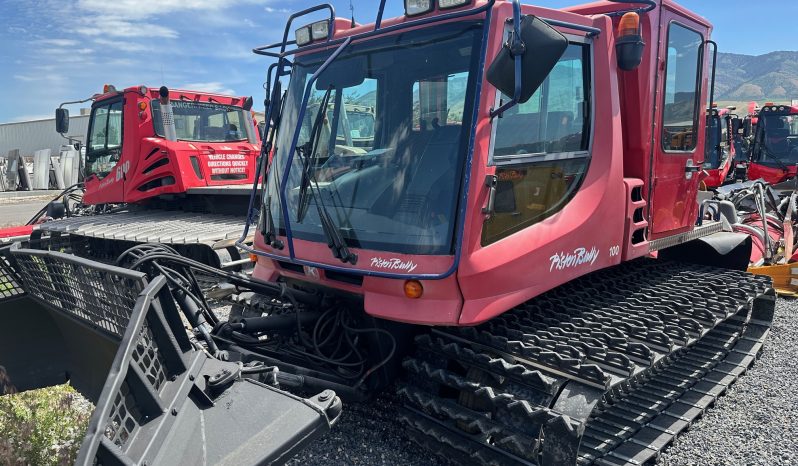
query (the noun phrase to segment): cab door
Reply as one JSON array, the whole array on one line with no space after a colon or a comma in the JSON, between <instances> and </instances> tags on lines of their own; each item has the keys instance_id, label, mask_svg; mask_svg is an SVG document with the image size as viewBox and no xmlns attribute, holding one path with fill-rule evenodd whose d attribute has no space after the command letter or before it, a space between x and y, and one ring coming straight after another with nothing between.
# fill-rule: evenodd
<instances>
[{"instance_id":1,"label":"cab door","mask_svg":"<svg viewBox=\"0 0 798 466\"><path fill-rule=\"evenodd\" d=\"M123 201L123 173L119 164L122 157L124 134L124 98L120 96L100 101L93 105L90 119L84 168L86 192L83 199L89 204L115 203Z\"/></svg>"},{"instance_id":2,"label":"cab door","mask_svg":"<svg viewBox=\"0 0 798 466\"><path fill-rule=\"evenodd\" d=\"M705 132L706 124L704 98L706 83L703 74L705 64L703 44L709 31L707 26L690 20L664 7L660 19L661 33L658 66L658 95L654 118L652 159L652 171L653 183L650 202L650 237L654 239L689 230L695 223L698 209L696 198L704 156Z\"/></svg>"}]
</instances>

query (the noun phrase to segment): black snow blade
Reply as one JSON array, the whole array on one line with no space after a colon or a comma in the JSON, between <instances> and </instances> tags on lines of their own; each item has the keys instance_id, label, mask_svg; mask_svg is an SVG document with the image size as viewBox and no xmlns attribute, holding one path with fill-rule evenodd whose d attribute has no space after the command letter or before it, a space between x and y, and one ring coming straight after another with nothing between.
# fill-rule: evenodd
<instances>
[{"instance_id":1,"label":"black snow blade","mask_svg":"<svg viewBox=\"0 0 798 466\"><path fill-rule=\"evenodd\" d=\"M56 252L22 249L18 244L0 251L0 394L69 382L96 405L76 463L80 465L265 464L281 464L336 422L342 409L340 399L329 389L311 398L302 398L250 378L242 377L240 364L216 359L190 342L163 275L149 281L144 274Z\"/></svg>"}]
</instances>

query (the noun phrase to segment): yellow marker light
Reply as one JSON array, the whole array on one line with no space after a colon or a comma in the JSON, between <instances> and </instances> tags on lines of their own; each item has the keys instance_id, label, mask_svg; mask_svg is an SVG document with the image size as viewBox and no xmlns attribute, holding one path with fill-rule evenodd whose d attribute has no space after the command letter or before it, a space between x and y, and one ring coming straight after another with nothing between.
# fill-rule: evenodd
<instances>
[{"instance_id":1,"label":"yellow marker light","mask_svg":"<svg viewBox=\"0 0 798 466\"><path fill-rule=\"evenodd\" d=\"M404 288L405 296L412 299L416 299L420 298L423 294L423 287L421 283L417 280L407 280L404 284Z\"/></svg>"},{"instance_id":2,"label":"yellow marker light","mask_svg":"<svg viewBox=\"0 0 798 466\"><path fill-rule=\"evenodd\" d=\"M618 25L618 37L623 37L631 35L638 35L640 17L637 13L633 12L626 12L622 17Z\"/></svg>"},{"instance_id":3,"label":"yellow marker light","mask_svg":"<svg viewBox=\"0 0 798 466\"><path fill-rule=\"evenodd\" d=\"M138 107L140 111L144 111L147 109L148 105L146 101L142 101L138 103Z\"/></svg>"},{"instance_id":4,"label":"yellow marker light","mask_svg":"<svg viewBox=\"0 0 798 466\"><path fill-rule=\"evenodd\" d=\"M248 255L251 262L257 262L257 255L252 253Z\"/></svg>"}]
</instances>

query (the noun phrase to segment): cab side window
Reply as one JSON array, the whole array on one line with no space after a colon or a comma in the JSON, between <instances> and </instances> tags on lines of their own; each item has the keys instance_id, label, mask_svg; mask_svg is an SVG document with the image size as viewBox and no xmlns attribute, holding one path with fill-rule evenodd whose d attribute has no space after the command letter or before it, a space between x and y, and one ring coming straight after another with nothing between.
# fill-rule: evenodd
<instances>
[{"instance_id":1,"label":"cab side window","mask_svg":"<svg viewBox=\"0 0 798 466\"><path fill-rule=\"evenodd\" d=\"M86 175L95 175L99 178L103 178L108 175L120 159L123 139L123 100L117 101L99 106L93 107L90 124L89 140L87 144L86 163Z\"/></svg>"},{"instance_id":2,"label":"cab side window","mask_svg":"<svg viewBox=\"0 0 798 466\"><path fill-rule=\"evenodd\" d=\"M588 168L591 117L590 90L590 47L586 44L572 43L542 85L528 101L512 108L501 117L494 120L495 130L491 163L497 166L496 172L497 180L494 214L483 225L482 244L487 245L533 225L553 215L562 209L575 194ZM510 98L502 96L504 101Z\"/></svg>"},{"instance_id":3,"label":"cab side window","mask_svg":"<svg viewBox=\"0 0 798 466\"><path fill-rule=\"evenodd\" d=\"M699 112L701 48L703 41L702 35L677 23L670 23L668 31L668 43L664 91L662 147L667 151L690 152L696 148Z\"/></svg>"}]
</instances>

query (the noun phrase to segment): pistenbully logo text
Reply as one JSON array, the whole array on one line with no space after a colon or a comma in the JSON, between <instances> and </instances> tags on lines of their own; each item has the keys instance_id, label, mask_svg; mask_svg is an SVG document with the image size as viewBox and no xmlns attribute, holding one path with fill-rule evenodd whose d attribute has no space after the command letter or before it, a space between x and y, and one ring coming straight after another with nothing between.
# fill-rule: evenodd
<instances>
[{"instance_id":1,"label":"pistenbully logo text","mask_svg":"<svg viewBox=\"0 0 798 466\"><path fill-rule=\"evenodd\" d=\"M411 272L415 270L417 266L412 260L404 261L398 258L389 258L373 257L371 260L371 266L376 268L394 270L398 270L407 272Z\"/></svg>"}]
</instances>

